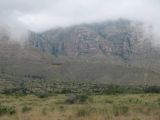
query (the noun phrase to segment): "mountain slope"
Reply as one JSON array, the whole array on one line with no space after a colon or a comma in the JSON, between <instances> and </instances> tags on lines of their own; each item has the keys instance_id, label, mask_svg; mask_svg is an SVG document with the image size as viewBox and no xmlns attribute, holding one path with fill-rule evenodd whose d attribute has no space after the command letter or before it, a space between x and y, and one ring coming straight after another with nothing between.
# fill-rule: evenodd
<instances>
[{"instance_id":1,"label":"mountain slope","mask_svg":"<svg viewBox=\"0 0 160 120\"><path fill-rule=\"evenodd\" d=\"M48 70L53 63L55 62L53 58L54 58L53 56L46 53L44 53L37 49L33 48L29 48L19 44L19 42L12 41L10 38L9 32L3 33L1 31L0 38L0 74L7 74L15 76L20 76L22 77L27 76L28 73L31 76L45 76L48 74L50 74Z\"/></svg>"},{"instance_id":2,"label":"mountain slope","mask_svg":"<svg viewBox=\"0 0 160 120\"><path fill-rule=\"evenodd\" d=\"M11 91L24 88L32 92L37 91L41 89L49 91L53 91L54 87L58 87L62 84L68 82L73 81L80 85L79 81L80 82L88 83L105 84L132 85L160 85L160 63L158 60L160 57L160 52L159 48L153 46L151 40L155 40L151 32L148 32L150 28L144 28L144 24L139 22L124 20L113 21L100 23L78 25L65 28L60 28L54 29L41 33L29 32L29 38L24 45L20 45L20 44L11 40L9 32L3 32L6 30L0 30L0 86L4 86L0 88L0 92L8 90Z\"/></svg>"}]
</instances>

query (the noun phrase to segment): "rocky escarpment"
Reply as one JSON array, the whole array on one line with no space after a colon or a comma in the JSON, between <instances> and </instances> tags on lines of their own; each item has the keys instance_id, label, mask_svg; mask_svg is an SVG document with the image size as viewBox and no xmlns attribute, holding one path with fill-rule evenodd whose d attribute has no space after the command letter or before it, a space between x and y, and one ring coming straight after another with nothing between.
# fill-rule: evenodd
<instances>
[{"instance_id":1,"label":"rocky escarpment","mask_svg":"<svg viewBox=\"0 0 160 120\"><path fill-rule=\"evenodd\" d=\"M140 22L131 21L127 20L119 19L121 20L90 24L85 24L73 26L72 27L62 28L53 29L42 33L39 33L29 32L29 45L40 49L45 52L51 53L52 54L56 56L60 56L63 55L71 57L86 56L94 56L98 54L100 54L106 56L110 55L117 56L123 59L123 60L127 60L134 55L141 54L142 54L147 50L151 49L151 44L152 43L148 42L151 38L151 33L149 33L145 32L150 28L146 28L144 24Z\"/></svg>"}]
</instances>

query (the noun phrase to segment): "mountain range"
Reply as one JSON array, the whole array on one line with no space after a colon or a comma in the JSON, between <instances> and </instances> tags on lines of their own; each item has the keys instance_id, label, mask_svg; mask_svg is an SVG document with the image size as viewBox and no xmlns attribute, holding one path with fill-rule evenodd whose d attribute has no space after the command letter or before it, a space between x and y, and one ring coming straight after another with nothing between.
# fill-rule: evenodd
<instances>
[{"instance_id":1,"label":"mountain range","mask_svg":"<svg viewBox=\"0 0 160 120\"><path fill-rule=\"evenodd\" d=\"M109 84L132 85L160 85L160 64L159 60L160 56L160 49L158 45L157 46L153 43L158 40L157 39L152 30L152 26L146 24L142 22L137 21L133 21L122 19L117 20L100 22L99 23L83 24L76 25L62 28L62 27L52 29L39 33L28 31L27 41L26 39L22 46L17 42L10 40L10 35L8 31L3 28L0 28L0 83L3 87L0 89L2 90L7 87L14 88L21 85L25 83L27 85L36 81L42 80L47 81L81 81L105 83Z\"/></svg>"}]
</instances>

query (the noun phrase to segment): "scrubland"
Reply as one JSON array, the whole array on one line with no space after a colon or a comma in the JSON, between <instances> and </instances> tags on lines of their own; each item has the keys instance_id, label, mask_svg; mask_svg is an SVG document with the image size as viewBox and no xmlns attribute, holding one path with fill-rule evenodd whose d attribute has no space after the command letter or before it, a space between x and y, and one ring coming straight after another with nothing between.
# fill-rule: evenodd
<instances>
[{"instance_id":1,"label":"scrubland","mask_svg":"<svg viewBox=\"0 0 160 120\"><path fill-rule=\"evenodd\" d=\"M38 96L34 95L7 95L1 94L0 97L0 120L160 120L160 94L125 94L103 95L94 95L74 94L56 94L51 96L43 97Z\"/></svg>"}]
</instances>

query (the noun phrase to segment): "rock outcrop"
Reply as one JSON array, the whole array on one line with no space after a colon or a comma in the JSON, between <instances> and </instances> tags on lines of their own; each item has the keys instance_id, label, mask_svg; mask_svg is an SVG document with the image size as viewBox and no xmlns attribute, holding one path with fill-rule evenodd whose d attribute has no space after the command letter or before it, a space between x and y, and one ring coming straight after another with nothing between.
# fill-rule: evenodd
<instances>
[{"instance_id":1,"label":"rock outcrop","mask_svg":"<svg viewBox=\"0 0 160 120\"><path fill-rule=\"evenodd\" d=\"M50 53L56 56L60 56L63 55L71 57L86 56L94 56L101 53L102 54L106 56L110 55L117 56L118 56L124 60L128 60L131 56L138 54L143 54L145 50L151 49L151 43L145 41L152 39L148 36L152 36L150 35L146 35L144 25L143 23L132 21L120 19L121 20L92 24L85 24L64 28L59 28L47 31L42 33L38 33L30 32L29 37L29 45L38 48L43 51L49 53ZM145 49L144 48L145 45Z\"/></svg>"}]
</instances>

